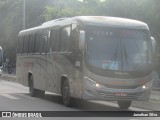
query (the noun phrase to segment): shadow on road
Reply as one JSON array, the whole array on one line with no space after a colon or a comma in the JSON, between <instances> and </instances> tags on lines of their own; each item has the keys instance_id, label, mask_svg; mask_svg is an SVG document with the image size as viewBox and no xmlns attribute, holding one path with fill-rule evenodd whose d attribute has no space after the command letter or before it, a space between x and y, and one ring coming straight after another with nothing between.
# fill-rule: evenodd
<instances>
[{"instance_id":1,"label":"shadow on road","mask_svg":"<svg viewBox=\"0 0 160 120\"><path fill-rule=\"evenodd\" d=\"M106 105L92 102L84 100L77 99L73 99L72 102L71 106L69 107L74 108L84 111L123 111L117 107ZM63 104L62 99L62 97L58 95L49 94L45 94L45 95L42 99L52 102L59 104L63 105L61 104Z\"/></svg>"}]
</instances>

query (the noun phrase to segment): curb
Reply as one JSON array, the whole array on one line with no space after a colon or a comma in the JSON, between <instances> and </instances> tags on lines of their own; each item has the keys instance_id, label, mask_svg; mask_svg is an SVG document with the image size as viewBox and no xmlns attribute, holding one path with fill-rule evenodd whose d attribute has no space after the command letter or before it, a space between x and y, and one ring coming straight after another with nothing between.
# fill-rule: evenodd
<instances>
[{"instance_id":1,"label":"curb","mask_svg":"<svg viewBox=\"0 0 160 120\"><path fill-rule=\"evenodd\" d=\"M1 76L0 77L1 79L9 81L14 82L16 81L16 77L15 76L11 76L3 75Z\"/></svg>"}]
</instances>

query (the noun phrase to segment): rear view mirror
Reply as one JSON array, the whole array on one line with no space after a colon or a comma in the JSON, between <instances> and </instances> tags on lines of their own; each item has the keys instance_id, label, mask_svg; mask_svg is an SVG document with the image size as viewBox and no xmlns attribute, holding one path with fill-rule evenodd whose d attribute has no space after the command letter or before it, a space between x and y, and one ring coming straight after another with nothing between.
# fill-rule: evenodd
<instances>
[{"instance_id":1,"label":"rear view mirror","mask_svg":"<svg viewBox=\"0 0 160 120\"><path fill-rule=\"evenodd\" d=\"M84 46L85 40L85 31L80 31L79 40L79 49L82 50L83 50L85 45Z\"/></svg>"},{"instance_id":2,"label":"rear view mirror","mask_svg":"<svg viewBox=\"0 0 160 120\"><path fill-rule=\"evenodd\" d=\"M156 42L154 37L151 37L152 47L153 54L155 54L156 48Z\"/></svg>"}]
</instances>

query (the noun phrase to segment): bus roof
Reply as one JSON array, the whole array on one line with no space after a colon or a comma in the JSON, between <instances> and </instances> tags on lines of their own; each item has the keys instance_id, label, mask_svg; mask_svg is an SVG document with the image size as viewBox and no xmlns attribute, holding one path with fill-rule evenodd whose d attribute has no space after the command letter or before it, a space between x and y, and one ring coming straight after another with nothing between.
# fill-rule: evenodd
<instances>
[{"instance_id":1,"label":"bus roof","mask_svg":"<svg viewBox=\"0 0 160 120\"><path fill-rule=\"evenodd\" d=\"M31 28L29 29L23 30L19 32L19 36L22 36L26 34L35 33L37 31L41 30L42 28L42 26L38 26L38 27Z\"/></svg>"},{"instance_id":2,"label":"bus roof","mask_svg":"<svg viewBox=\"0 0 160 120\"><path fill-rule=\"evenodd\" d=\"M129 19L125 18L112 17L102 16L81 16L83 17L78 17L79 19L87 23L88 24L101 24L115 26L126 26L131 27L129 26L136 27L147 27L147 24L143 22L136 20Z\"/></svg>"},{"instance_id":3,"label":"bus roof","mask_svg":"<svg viewBox=\"0 0 160 120\"><path fill-rule=\"evenodd\" d=\"M73 23L73 21L80 21L85 24L88 25L86 24L93 25L106 25L115 26L119 26L123 27L121 26L128 27L126 26L131 27L141 27L148 28L147 24L143 22L136 20L129 19L125 18L112 17L102 16L75 16L77 17L67 18L63 18L57 19L43 23L42 26L48 27L49 26L53 26L58 24L59 25L63 25L71 23Z\"/></svg>"},{"instance_id":4,"label":"bus roof","mask_svg":"<svg viewBox=\"0 0 160 120\"><path fill-rule=\"evenodd\" d=\"M125 18L112 17L102 16L75 16L77 17L65 18L61 18L49 21L44 23L40 26L25 30L21 31L19 34L19 35L23 35L23 34L36 32L38 30L44 29L49 27L58 26L62 26L75 23L78 22L80 22L84 24L85 25L97 25L106 26L123 27L136 28L145 29L149 29L146 23L136 20L129 19Z\"/></svg>"}]
</instances>

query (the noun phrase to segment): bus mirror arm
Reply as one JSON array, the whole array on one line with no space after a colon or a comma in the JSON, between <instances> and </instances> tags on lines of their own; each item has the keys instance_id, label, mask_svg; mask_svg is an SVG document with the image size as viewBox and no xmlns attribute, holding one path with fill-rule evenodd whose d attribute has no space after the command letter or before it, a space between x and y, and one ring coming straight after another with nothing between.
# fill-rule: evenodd
<instances>
[{"instance_id":1,"label":"bus mirror arm","mask_svg":"<svg viewBox=\"0 0 160 120\"><path fill-rule=\"evenodd\" d=\"M85 44L84 46L85 40L85 31L80 31L79 38L79 48L80 50L84 50L84 48Z\"/></svg>"}]
</instances>

